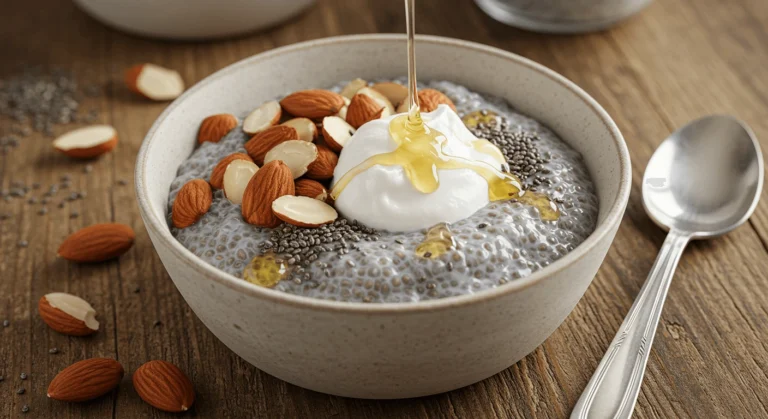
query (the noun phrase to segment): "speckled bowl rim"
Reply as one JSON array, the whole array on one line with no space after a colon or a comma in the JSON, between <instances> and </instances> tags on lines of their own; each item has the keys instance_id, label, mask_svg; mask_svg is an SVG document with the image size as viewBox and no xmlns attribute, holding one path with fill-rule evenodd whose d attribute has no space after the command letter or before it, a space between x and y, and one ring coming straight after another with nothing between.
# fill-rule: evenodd
<instances>
[{"instance_id":1,"label":"speckled bowl rim","mask_svg":"<svg viewBox=\"0 0 768 419\"><path fill-rule=\"evenodd\" d=\"M516 280L495 288L474 293L415 303L364 303L331 301L296 295L257 286L218 269L200 259L174 238L164 217L158 217L145 189L147 182L146 163L149 151L154 141L161 141L154 135L172 111L199 89L217 79L228 76L231 72L259 60L327 45L341 43L370 43L400 41L405 45L405 34L374 34L331 37L289 45L258 54L230 65L205 78L176 99L157 119L147 134L138 154L135 172L135 184L137 199L147 230L154 232L155 246L163 246L196 269L197 273L220 284L247 295L272 302L318 310L359 314L401 314L441 310L480 303L505 296L534 285L555 273L569 268L575 262L587 254L620 223L628 201L631 185L631 167L629 153L623 137L615 123L603 108L584 91L571 81L544 66L518 55L496 48L476 43L450 38L434 36L418 36L418 42L445 45L460 49L469 49L513 61L545 76L575 93L599 118L610 133L617 149L620 169L619 190L604 219L590 236L572 251L548 266L524 278ZM164 214L166 209L158 212Z\"/></svg>"}]
</instances>

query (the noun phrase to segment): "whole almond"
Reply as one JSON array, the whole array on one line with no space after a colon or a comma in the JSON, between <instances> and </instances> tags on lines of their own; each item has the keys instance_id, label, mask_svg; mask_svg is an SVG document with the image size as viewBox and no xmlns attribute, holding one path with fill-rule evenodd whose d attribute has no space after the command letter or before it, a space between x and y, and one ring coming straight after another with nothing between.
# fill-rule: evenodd
<instances>
[{"instance_id":1,"label":"whole almond","mask_svg":"<svg viewBox=\"0 0 768 419\"><path fill-rule=\"evenodd\" d=\"M299 135L296 129L290 126L282 125L277 125L266 129L253 136L244 146L249 155L257 165L261 166L264 162L264 158L271 149L282 142L292 140L299 140Z\"/></svg>"},{"instance_id":2,"label":"whole almond","mask_svg":"<svg viewBox=\"0 0 768 419\"><path fill-rule=\"evenodd\" d=\"M337 114L345 104L343 96L327 90L315 89L295 92L287 96L280 101L281 107L291 114L297 117L304 117L312 119L317 119Z\"/></svg>"},{"instance_id":3,"label":"whole almond","mask_svg":"<svg viewBox=\"0 0 768 419\"><path fill-rule=\"evenodd\" d=\"M370 96L358 93L352 99L347 111L346 120L355 130L367 122L381 117L384 111L385 107L381 105L372 98Z\"/></svg>"},{"instance_id":4,"label":"whole almond","mask_svg":"<svg viewBox=\"0 0 768 419\"><path fill-rule=\"evenodd\" d=\"M187 411L195 401L194 387L188 377L176 366L166 361L154 360L141 365L134 373L132 379L134 387L137 393L145 402L158 409L169 412L180 412Z\"/></svg>"},{"instance_id":5,"label":"whole almond","mask_svg":"<svg viewBox=\"0 0 768 419\"><path fill-rule=\"evenodd\" d=\"M98 331L99 323L95 319L96 312L88 302L76 296L65 293L49 293L40 298L38 305L38 310L41 317L46 324L54 330L60 333L73 336L84 336L92 334Z\"/></svg>"},{"instance_id":6,"label":"whole almond","mask_svg":"<svg viewBox=\"0 0 768 419\"><path fill-rule=\"evenodd\" d=\"M241 209L244 220L250 224L262 227L275 227L280 224L280 220L272 213L272 202L283 195L295 195L293 176L288 166L279 159L265 164L252 178L246 187L241 205Z\"/></svg>"},{"instance_id":7,"label":"whole almond","mask_svg":"<svg viewBox=\"0 0 768 419\"><path fill-rule=\"evenodd\" d=\"M129 226L116 223L104 223L82 228L65 239L58 249L58 256L71 261L80 262L100 262L118 257L130 249L135 239L135 234Z\"/></svg>"},{"instance_id":8,"label":"whole almond","mask_svg":"<svg viewBox=\"0 0 768 419\"><path fill-rule=\"evenodd\" d=\"M418 95L420 110L424 112L431 112L437 109L439 104L445 104L451 107L456 112L456 107L452 100L443 93L434 89L423 89L418 91Z\"/></svg>"},{"instance_id":9,"label":"whole almond","mask_svg":"<svg viewBox=\"0 0 768 419\"><path fill-rule=\"evenodd\" d=\"M314 180L308 179L300 179L295 182L295 194L298 196L303 196L312 198L317 199L322 201L326 201L328 196L327 191L324 186L320 183Z\"/></svg>"},{"instance_id":10,"label":"whole almond","mask_svg":"<svg viewBox=\"0 0 768 419\"><path fill-rule=\"evenodd\" d=\"M52 399L69 402L80 402L93 399L109 393L117 387L124 374L124 369L118 361L106 358L92 358L74 363L57 374L51 382L47 391L47 396Z\"/></svg>"},{"instance_id":11,"label":"whole almond","mask_svg":"<svg viewBox=\"0 0 768 419\"><path fill-rule=\"evenodd\" d=\"M228 133L238 125L238 120L234 115L228 114L217 114L205 118L202 122L198 132L198 141L201 145L204 142L212 142L217 143Z\"/></svg>"},{"instance_id":12,"label":"whole almond","mask_svg":"<svg viewBox=\"0 0 768 419\"><path fill-rule=\"evenodd\" d=\"M322 145L317 145L317 158L308 166L306 174L310 179L323 180L329 179L333 177L334 171L338 161L338 156L330 149Z\"/></svg>"},{"instance_id":13,"label":"whole almond","mask_svg":"<svg viewBox=\"0 0 768 419\"><path fill-rule=\"evenodd\" d=\"M209 182L212 187L216 189L223 189L223 182L224 174L228 165L235 160L245 160L250 162L254 162L249 155L242 153L233 153L223 158L214 168L211 173Z\"/></svg>"},{"instance_id":14,"label":"whole almond","mask_svg":"<svg viewBox=\"0 0 768 419\"><path fill-rule=\"evenodd\" d=\"M172 208L172 219L173 225L177 228L185 228L194 224L207 213L212 203L212 193L211 186L204 179L194 179L187 182L179 191L174 201Z\"/></svg>"}]
</instances>

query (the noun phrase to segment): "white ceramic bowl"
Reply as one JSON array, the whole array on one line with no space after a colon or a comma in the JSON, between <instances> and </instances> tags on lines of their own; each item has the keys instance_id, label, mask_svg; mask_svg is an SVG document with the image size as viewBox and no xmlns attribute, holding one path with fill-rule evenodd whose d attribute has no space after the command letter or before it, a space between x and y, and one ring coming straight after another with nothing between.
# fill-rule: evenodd
<instances>
[{"instance_id":1,"label":"white ceramic bowl","mask_svg":"<svg viewBox=\"0 0 768 419\"><path fill-rule=\"evenodd\" d=\"M276 96L300 89L329 86L345 79L401 76L406 70L404 35L371 35L331 38L297 44L263 53L232 65L203 80L170 105L150 130L139 153L135 175L139 207L153 244L178 289L202 322L228 347L261 370L296 385L330 394L366 398L404 398L444 392L477 382L508 368L542 343L567 317L588 287L603 260L617 230L628 199L631 180L629 154L615 123L595 101L571 82L540 65L510 53L474 43L438 37L420 37L417 42L419 76L425 79L448 79L475 90L501 95L523 112L544 122L582 153L596 185L600 206L598 227L588 239L568 255L532 275L486 292L421 303L385 304L344 303L316 300L261 288L220 271L199 259L174 239L165 218L170 185L180 164L194 150L197 127L204 117L223 112L241 114Z\"/></svg>"},{"instance_id":2,"label":"white ceramic bowl","mask_svg":"<svg viewBox=\"0 0 768 419\"><path fill-rule=\"evenodd\" d=\"M88 0L73 0L79 7L94 18L109 26L131 33L144 36L184 40L217 38L236 35L263 28L279 23L297 14L316 1L314 0Z\"/></svg>"}]
</instances>

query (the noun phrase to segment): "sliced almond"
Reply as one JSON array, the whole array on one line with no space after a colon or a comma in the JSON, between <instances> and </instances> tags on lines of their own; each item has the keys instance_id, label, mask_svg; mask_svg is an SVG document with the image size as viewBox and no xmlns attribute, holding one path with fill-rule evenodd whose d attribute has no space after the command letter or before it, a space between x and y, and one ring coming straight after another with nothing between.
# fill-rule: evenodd
<instances>
[{"instance_id":1,"label":"sliced almond","mask_svg":"<svg viewBox=\"0 0 768 419\"><path fill-rule=\"evenodd\" d=\"M223 176L223 188L225 196L230 202L237 205L241 204L244 191L248 183L253 176L258 171L259 167L253 162L245 160L233 160L227 167Z\"/></svg>"},{"instance_id":2,"label":"sliced almond","mask_svg":"<svg viewBox=\"0 0 768 419\"><path fill-rule=\"evenodd\" d=\"M456 107L452 100L443 93L435 89L423 89L418 91L418 98L421 111L426 112L431 112L437 109L438 105L445 104L451 107L456 112Z\"/></svg>"},{"instance_id":3,"label":"sliced almond","mask_svg":"<svg viewBox=\"0 0 768 419\"><path fill-rule=\"evenodd\" d=\"M53 141L53 146L59 151L71 157L84 159L95 158L114 149L118 141L116 130L112 126L106 125L95 125L73 130L66 133L60 136Z\"/></svg>"},{"instance_id":4,"label":"sliced almond","mask_svg":"<svg viewBox=\"0 0 768 419\"><path fill-rule=\"evenodd\" d=\"M185 88L183 80L178 72L152 64L147 63L136 65L127 70L125 76L126 83L129 89L144 97L158 101L164 101L174 99L183 93Z\"/></svg>"},{"instance_id":5,"label":"sliced almond","mask_svg":"<svg viewBox=\"0 0 768 419\"><path fill-rule=\"evenodd\" d=\"M188 227L194 224L207 213L212 203L212 192L210 184L202 179L194 179L189 181L180 189L175 198L172 208L172 220L174 227L181 229Z\"/></svg>"},{"instance_id":6,"label":"sliced almond","mask_svg":"<svg viewBox=\"0 0 768 419\"><path fill-rule=\"evenodd\" d=\"M322 201L312 198L301 196L285 195L273 201L272 206L272 211L279 219L290 224L302 227L317 227L331 223L338 218L338 214L334 208Z\"/></svg>"},{"instance_id":7,"label":"sliced almond","mask_svg":"<svg viewBox=\"0 0 768 419\"><path fill-rule=\"evenodd\" d=\"M408 88L401 84L393 82L380 82L382 83L377 83L370 87L383 95L388 99L391 104L396 104L400 103L406 99L408 95Z\"/></svg>"},{"instance_id":8,"label":"sliced almond","mask_svg":"<svg viewBox=\"0 0 768 419\"><path fill-rule=\"evenodd\" d=\"M282 125L269 127L269 128L253 136L244 146L250 157L259 165L263 165L264 158L271 149L284 141L295 140L299 139L298 131L293 127Z\"/></svg>"},{"instance_id":9,"label":"sliced almond","mask_svg":"<svg viewBox=\"0 0 768 419\"><path fill-rule=\"evenodd\" d=\"M350 100L361 88L366 87L368 83L364 79L356 78L348 83L342 90L340 94Z\"/></svg>"},{"instance_id":10,"label":"sliced almond","mask_svg":"<svg viewBox=\"0 0 768 419\"><path fill-rule=\"evenodd\" d=\"M328 197L327 189L320 183L314 180L308 179L300 179L295 181L295 194L298 196L303 196L324 201L326 201Z\"/></svg>"},{"instance_id":11,"label":"sliced almond","mask_svg":"<svg viewBox=\"0 0 768 419\"><path fill-rule=\"evenodd\" d=\"M318 130L316 124L311 120L307 118L293 118L281 124L282 125L292 127L297 131L298 135L298 139L304 141L313 142L318 136Z\"/></svg>"},{"instance_id":12,"label":"sliced almond","mask_svg":"<svg viewBox=\"0 0 768 419\"><path fill-rule=\"evenodd\" d=\"M282 114L282 110L280 104L276 101L270 101L263 104L254 110L244 119L243 126L243 131L252 135L261 132L278 123Z\"/></svg>"},{"instance_id":13,"label":"sliced almond","mask_svg":"<svg viewBox=\"0 0 768 419\"><path fill-rule=\"evenodd\" d=\"M249 182L244 193L241 208L242 216L247 223L262 227L277 227L281 222L271 210L273 201L284 195L295 195L295 185L289 168L284 162L277 160L264 165L253 177Z\"/></svg>"},{"instance_id":14,"label":"sliced almond","mask_svg":"<svg viewBox=\"0 0 768 419\"><path fill-rule=\"evenodd\" d=\"M333 176L335 168L338 162L338 156L330 149L322 145L317 145L317 158L308 166L306 174L310 179L323 180L331 179Z\"/></svg>"},{"instance_id":15,"label":"sliced almond","mask_svg":"<svg viewBox=\"0 0 768 419\"><path fill-rule=\"evenodd\" d=\"M217 143L228 133L237 126L238 122L237 118L233 115L229 114L217 114L205 118L202 122L198 132L198 143L209 142Z\"/></svg>"},{"instance_id":16,"label":"sliced almond","mask_svg":"<svg viewBox=\"0 0 768 419\"><path fill-rule=\"evenodd\" d=\"M351 102L352 101L348 98L344 97L345 104L341 109L336 115L346 120L347 116L348 107Z\"/></svg>"},{"instance_id":17,"label":"sliced almond","mask_svg":"<svg viewBox=\"0 0 768 419\"><path fill-rule=\"evenodd\" d=\"M395 110L393 104L389 101L385 95L374 89L369 87L364 87L357 92L357 94L362 94L370 97L376 101L380 106L384 106L386 109L381 117L385 117L389 116L393 114Z\"/></svg>"},{"instance_id":18,"label":"sliced almond","mask_svg":"<svg viewBox=\"0 0 768 419\"><path fill-rule=\"evenodd\" d=\"M304 117L312 119L318 119L337 114L345 104L343 96L328 90L314 89L295 92L287 96L280 101L280 105L289 113L297 117Z\"/></svg>"},{"instance_id":19,"label":"sliced almond","mask_svg":"<svg viewBox=\"0 0 768 419\"><path fill-rule=\"evenodd\" d=\"M310 142L298 140L292 140L281 143L270 150L266 155L264 159L265 164L277 160L281 160L289 167L294 179L299 178L307 172L308 166L316 160L318 156L318 150L315 144Z\"/></svg>"},{"instance_id":20,"label":"sliced almond","mask_svg":"<svg viewBox=\"0 0 768 419\"><path fill-rule=\"evenodd\" d=\"M54 330L60 333L73 336L85 336L96 332L99 328L99 323L95 318L97 313L90 304L81 298L71 294L56 292L44 295L39 301L38 306L38 310L41 317L46 324Z\"/></svg>"},{"instance_id":21,"label":"sliced almond","mask_svg":"<svg viewBox=\"0 0 768 419\"><path fill-rule=\"evenodd\" d=\"M348 108L346 121L353 127L357 129L369 121L381 118L386 110L386 107L371 97L360 93L354 96Z\"/></svg>"},{"instance_id":22,"label":"sliced almond","mask_svg":"<svg viewBox=\"0 0 768 419\"><path fill-rule=\"evenodd\" d=\"M323 119L322 128L324 140L331 150L339 153L356 131L354 127L353 127L343 119L337 116L331 116Z\"/></svg>"},{"instance_id":23,"label":"sliced almond","mask_svg":"<svg viewBox=\"0 0 768 419\"><path fill-rule=\"evenodd\" d=\"M242 153L233 153L220 160L218 164L214 168L211 173L210 177L209 182L212 187L216 189L223 189L223 181L225 172L230 163L235 160L244 160L252 162L251 157L246 154Z\"/></svg>"}]
</instances>

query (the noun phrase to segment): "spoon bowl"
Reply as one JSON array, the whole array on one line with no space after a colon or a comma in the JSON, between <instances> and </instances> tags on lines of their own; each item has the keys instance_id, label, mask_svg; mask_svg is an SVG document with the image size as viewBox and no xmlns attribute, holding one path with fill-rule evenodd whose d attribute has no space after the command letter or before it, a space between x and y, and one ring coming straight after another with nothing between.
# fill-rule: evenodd
<instances>
[{"instance_id":1,"label":"spoon bowl","mask_svg":"<svg viewBox=\"0 0 768 419\"><path fill-rule=\"evenodd\" d=\"M688 233L693 238L709 238L727 233L747 220L757 205L764 178L763 160L758 143L751 129L740 121L730 116L715 115L702 118L692 122L670 135L655 152L647 166L642 185L643 202L647 213L657 224L666 230L673 229Z\"/></svg>"}]
</instances>

